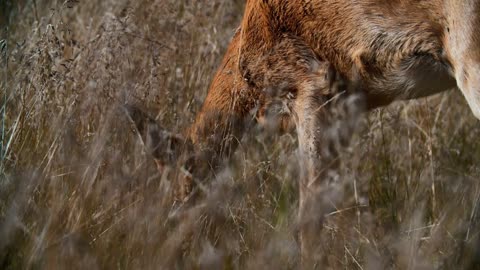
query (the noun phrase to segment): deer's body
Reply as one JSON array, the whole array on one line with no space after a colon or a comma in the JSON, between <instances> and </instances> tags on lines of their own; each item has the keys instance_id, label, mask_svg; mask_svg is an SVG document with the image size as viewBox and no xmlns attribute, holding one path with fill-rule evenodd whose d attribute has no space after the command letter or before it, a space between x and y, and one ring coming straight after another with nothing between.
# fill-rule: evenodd
<instances>
[{"instance_id":1,"label":"deer's body","mask_svg":"<svg viewBox=\"0 0 480 270\"><path fill-rule=\"evenodd\" d=\"M211 160L218 161L220 157L230 153L244 132L246 119L251 119L252 111L259 118L270 101L269 89L280 88L284 94L280 97L288 100L299 137L300 150L308 158L306 180L300 185L300 216L307 216L312 204L318 201L321 184L328 175L316 172L315 168L327 164L336 158L335 151L322 151L319 141L332 145L335 139L323 134L322 130L329 122L326 110L321 109L326 100L343 91L345 98L354 93L361 93L366 109L387 105L396 100L423 97L458 86L465 96L475 115L480 118L480 29L480 0L247 0L245 13L239 29L233 38L222 63L213 81L202 109L195 122L186 135L198 152L207 153ZM318 224L312 221L305 226L303 235ZM312 244L302 244L307 250ZM340 82L345 82L347 86L342 87ZM352 115L358 114L354 109Z\"/></svg>"},{"instance_id":2,"label":"deer's body","mask_svg":"<svg viewBox=\"0 0 480 270\"><path fill-rule=\"evenodd\" d=\"M227 98L235 96L240 99L244 96L253 97L242 106L246 112L256 106L255 102L268 83L263 75L268 72L268 65L260 65L267 54L273 54L279 59L287 56L275 53L275 45L281 42L285 34L296 37L312 50L317 60L330 62L339 73L349 78L353 67L360 73L369 108L386 105L395 100L422 97L453 88L457 85L460 69L465 69L461 62L466 58L477 63L473 68L477 73L480 59L478 45L480 34L451 36L453 32L473 31L474 26L462 26L463 17L477 17L480 10L480 1L456 1L430 0L426 1L418 0L364 0L360 1L340 0L314 1L248 0L240 31L234 37L220 69L215 78L201 114L207 114L219 104L226 107L231 105ZM464 49L469 51L468 56L463 52L457 53L458 48L452 48L451 44L460 41L454 39L462 39Z\"/></svg>"}]
</instances>

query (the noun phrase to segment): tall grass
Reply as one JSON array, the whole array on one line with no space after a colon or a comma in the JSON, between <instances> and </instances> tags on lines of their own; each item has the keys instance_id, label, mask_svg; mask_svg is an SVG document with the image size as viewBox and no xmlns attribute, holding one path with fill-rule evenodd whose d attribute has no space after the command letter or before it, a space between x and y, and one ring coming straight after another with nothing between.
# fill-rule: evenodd
<instances>
[{"instance_id":1,"label":"tall grass","mask_svg":"<svg viewBox=\"0 0 480 270\"><path fill-rule=\"evenodd\" d=\"M11 269L296 269L300 265L296 240L299 167L294 134L279 135L255 131L244 139L228 166L210 179L205 179L206 189L202 200L191 209L172 204L172 185L167 174L160 175L121 108L121 104L134 103L148 111L170 130L180 131L192 122L203 101L209 84L225 49L241 18L244 1L145 0L141 1L37 1L12 2L8 35L3 31L2 79L1 83L3 156L0 172L0 269ZM480 139L480 126L470 113L459 91L451 91L426 99L399 103L365 114L361 129L343 154L340 173L343 190L334 211L328 214L323 230L325 264L319 269L477 269L479 262L479 228L477 207L480 196Z\"/></svg>"}]
</instances>

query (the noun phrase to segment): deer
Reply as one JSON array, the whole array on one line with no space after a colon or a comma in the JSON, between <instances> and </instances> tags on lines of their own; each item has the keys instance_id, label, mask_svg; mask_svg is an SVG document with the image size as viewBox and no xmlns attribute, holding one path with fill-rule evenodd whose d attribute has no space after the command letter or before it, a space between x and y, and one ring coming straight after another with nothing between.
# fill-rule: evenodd
<instances>
[{"instance_id":1,"label":"deer","mask_svg":"<svg viewBox=\"0 0 480 270\"><path fill-rule=\"evenodd\" d=\"M193 189L195 177L203 177L211 170L217 170L221 165L221 160L231 155L252 121L261 124L273 114L281 131L293 126L298 136L299 150L303 158L302 175L299 185L299 208L298 217L301 222L299 233L301 254L307 265L314 260L316 247L322 243L311 236L322 223L323 217L312 212L326 194L325 189L336 177L329 168L334 167L338 156L338 145L348 144L349 135L355 128L355 123L361 113L401 100L415 99L456 88L462 92L474 115L480 119L480 24L480 0L297 0L247 0L242 21L234 35L210 87L204 103L193 124L180 136L164 130L154 119L143 116L130 108L130 113L139 130L144 136L160 168L170 161L180 159L180 152L194 153L183 159L186 168L182 180L181 196L186 197ZM328 131L336 121L328 107L338 103L344 112L344 123L341 127L343 136L334 136ZM285 110L274 109L279 100Z\"/></svg>"}]
</instances>

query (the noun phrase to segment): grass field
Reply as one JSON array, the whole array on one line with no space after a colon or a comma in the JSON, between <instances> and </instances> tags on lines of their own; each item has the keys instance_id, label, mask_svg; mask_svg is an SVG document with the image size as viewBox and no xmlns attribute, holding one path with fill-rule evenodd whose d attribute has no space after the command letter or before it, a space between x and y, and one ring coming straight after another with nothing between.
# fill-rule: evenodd
<instances>
[{"instance_id":1,"label":"grass field","mask_svg":"<svg viewBox=\"0 0 480 270\"><path fill-rule=\"evenodd\" d=\"M279 135L254 132L244 139L228 166L210 179L204 179L207 188L197 206L180 213L172 203L170 182L167 174L160 175L121 108L126 102L136 104L153 115L170 130L180 131L189 126L205 97L209 83L242 16L244 0L146 0L62 1L32 0L4 1L0 5L0 37L1 65L0 82L1 118L0 209L0 269L297 269L299 265L299 249L296 241L299 168L295 135ZM458 89L424 99L399 103L366 114L349 148L342 154L340 203L328 215L322 231L324 264L318 269L480 269L479 209L480 187L480 124L475 120Z\"/></svg>"}]
</instances>

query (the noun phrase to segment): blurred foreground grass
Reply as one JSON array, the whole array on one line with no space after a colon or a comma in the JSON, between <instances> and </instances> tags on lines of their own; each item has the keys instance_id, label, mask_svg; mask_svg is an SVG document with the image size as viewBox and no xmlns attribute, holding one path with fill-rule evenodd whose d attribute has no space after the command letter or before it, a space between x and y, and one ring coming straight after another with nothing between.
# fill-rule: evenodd
<instances>
[{"instance_id":1,"label":"blurred foreground grass","mask_svg":"<svg viewBox=\"0 0 480 270\"><path fill-rule=\"evenodd\" d=\"M119 106L127 102L138 104L154 115L171 130L178 131L188 126L201 106L211 79L226 47L241 18L244 1L145 0L141 1L9 1L8 16L2 18L2 72L0 84L4 127L2 141L4 157L0 166L0 269L294 269L298 267L298 247L295 239L298 171L295 136L281 136L256 132L244 138L230 165L211 179L205 179L210 189L198 206L178 216L171 204L171 185L167 177L158 173ZM362 127L343 156L340 174L344 190L340 204L328 217L324 230L326 263L319 269L477 269L480 258L478 210L480 166L480 126L471 114L459 91L451 91L426 99L400 103L366 114ZM7 13L6 2L0 11Z\"/></svg>"}]
</instances>

